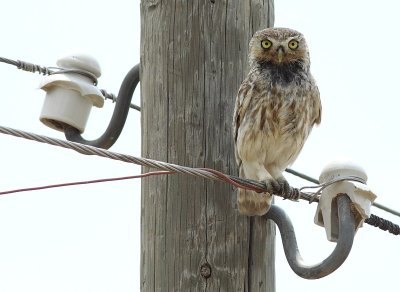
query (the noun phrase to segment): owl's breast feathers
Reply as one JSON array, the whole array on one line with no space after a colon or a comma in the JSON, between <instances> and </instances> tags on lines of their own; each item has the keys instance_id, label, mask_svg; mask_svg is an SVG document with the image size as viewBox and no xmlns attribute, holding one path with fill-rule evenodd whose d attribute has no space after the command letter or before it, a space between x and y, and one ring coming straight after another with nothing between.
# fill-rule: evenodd
<instances>
[{"instance_id":1,"label":"owl's breast feathers","mask_svg":"<svg viewBox=\"0 0 400 292\"><path fill-rule=\"evenodd\" d=\"M292 62L283 64L277 64L273 62L269 61L261 61L257 63L257 69L260 73L260 75L267 76L272 83L285 85L290 83L294 83L298 84L307 79L309 74L309 70L308 66L301 61Z\"/></svg>"},{"instance_id":2,"label":"owl's breast feathers","mask_svg":"<svg viewBox=\"0 0 400 292\"><path fill-rule=\"evenodd\" d=\"M247 158L251 160L262 154L276 157L285 156L285 164L291 164L299 153L314 124L319 124L321 119L321 104L318 89L313 78L309 73L298 78L293 78L289 81L285 78L294 73L278 72L275 77L262 70L252 70L239 89L235 107L233 126L236 151L236 158L238 162ZM280 73L286 74L284 79L277 80Z\"/></svg>"}]
</instances>

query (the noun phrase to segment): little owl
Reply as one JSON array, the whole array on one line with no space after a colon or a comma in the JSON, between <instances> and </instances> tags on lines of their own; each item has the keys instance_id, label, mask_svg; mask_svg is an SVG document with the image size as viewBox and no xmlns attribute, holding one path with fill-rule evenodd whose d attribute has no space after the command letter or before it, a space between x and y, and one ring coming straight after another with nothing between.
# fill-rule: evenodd
<instances>
[{"instance_id":1,"label":"little owl","mask_svg":"<svg viewBox=\"0 0 400 292\"><path fill-rule=\"evenodd\" d=\"M287 192L289 186L282 173L298 156L314 124L319 124L321 120L321 105L318 88L310 70L309 53L306 42L302 34L294 30L285 28L268 28L255 33L249 44L249 60L250 70L246 78L240 86L236 100L233 123L233 130L235 146L235 155L239 170L240 177L266 182L268 190L279 188ZM268 193L258 193L250 190L238 189L238 209L243 214L252 216L265 214L269 209L272 199L272 195Z\"/></svg>"}]
</instances>

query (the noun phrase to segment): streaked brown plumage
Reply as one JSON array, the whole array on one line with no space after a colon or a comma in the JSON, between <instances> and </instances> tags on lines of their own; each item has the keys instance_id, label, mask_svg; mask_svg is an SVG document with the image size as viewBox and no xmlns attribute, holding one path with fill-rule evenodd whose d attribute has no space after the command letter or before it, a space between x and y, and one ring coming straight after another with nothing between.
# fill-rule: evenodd
<instances>
[{"instance_id":1,"label":"streaked brown plumage","mask_svg":"<svg viewBox=\"0 0 400 292\"><path fill-rule=\"evenodd\" d=\"M266 182L270 187L279 185L287 190L288 185L282 174L286 167L293 163L299 154L314 124L319 124L321 120L321 105L318 88L310 72L309 54L306 42L302 34L294 30L285 28L268 28L255 33L249 44L249 58L250 70L247 77L240 86L235 105L233 127L236 160L239 167L239 173L240 177ZM273 197L267 193L258 193L248 190L238 189L238 206L240 213L248 215L263 215L268 211Z\"/></svg>"}]
</instances>

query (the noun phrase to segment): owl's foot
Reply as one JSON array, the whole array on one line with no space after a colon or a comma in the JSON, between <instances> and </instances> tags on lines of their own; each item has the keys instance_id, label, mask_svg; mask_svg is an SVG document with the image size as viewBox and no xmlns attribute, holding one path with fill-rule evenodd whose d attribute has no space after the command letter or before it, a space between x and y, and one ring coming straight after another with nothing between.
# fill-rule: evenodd
<instances>
[{"instance_id":1,"label":"owl's foot","mask_svg":"<svg viewBox=\"0 0 400 292\"><path fill-rule=\"evenodd\" d=\"M280 194L284 199L295 200L293 201L298 201L300 197L300 193L298 189L294 188L291 187L288 183L284 177L282 177L277 179L277 183L279 184L279 190L274 194Z\"/></svg>"},{"instance_id":2,"label":"owl's foot","mask_svg":"<svg viewBox=\"0 0 400 292\"><path fill-rule=\"evenodd\" d=\"M266 180L265 181L267 192L272 194L276 193L280 193L282 188L281 184L276 180L272 178L269 178Z\"/></svg>"},{"instance_id":3,"label":"owl's foot","mask_svg":"<svg viewBox=\"0 0 400 292\"><path fill-rule=\"evenodd\" d=\"M282 194L282 195L284 198L290 196L291 192L292 191L290 186L286 179L283 177L281 177L276 180L278 185L279 185L279 190L278 188L277 193Z\"/></svg>"}]
</instances>

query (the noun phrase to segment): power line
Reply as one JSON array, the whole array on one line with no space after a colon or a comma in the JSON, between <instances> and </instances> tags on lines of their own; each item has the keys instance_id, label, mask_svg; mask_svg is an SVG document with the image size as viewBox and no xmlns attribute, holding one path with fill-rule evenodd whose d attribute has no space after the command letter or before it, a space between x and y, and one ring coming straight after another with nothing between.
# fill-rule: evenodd
<instances>
[{"instance_id":1,"label":"power line","mask_svg":"<svg viewBox=\"0 0 400 292\"><path fill-rule=\"evenodd\" d=\"M93 74L84 70L74 69L67 69L55 67L46 67L39 65L19 60L16 61L8 58L0 57L0 62L15 66L19 69L29 72L34 73L38 73L44 75L48 75L68 73L75 73L83 75L92 79L94 85L97 85L98 81L97 82L97 77ZM109 99L116 103L117 97L114 93L109 93L104 89L99 89L105 99ZM140 107L136 105L131 103L130 108L140 111Z\"/></svg>"},{"instance_id":2,"label":"power line","mask_svg":"<svg viewBox=\"0 0 400 292\"><path fill-rule=\"evenodd\" d=\"M290 188L289 194L284 195L277 192L266 187L266 184L257 181L240 178L235 176L227 175L212 169L202 168L193 168L149 159L122 154L82 144L58 139L48 137L6 127L0 126L0 133L6 134L39 142L74 150L82 154L91 155L95 155L111 159L162 170L170 171L183 174L191 175L213 180L219 180L227 182L237 187L240 187L260 192L273 192L287 199L297 200L298 199L310 200L312 196L306 193L300 193L296 188Z\"/></svg>"},{"instance_id":3,"label":"power line","mask_svg":"<svg viewBox=\"0 0 400 292\"><path fill-rule=\"evenodd\" d=\"M374 206L387 212L400 217L400 212L397 211L383 205L375 202L374 201L373 206Z\"/></svg>"},{"instance_id":4,"label":"power line","mask_svg":"<svg viewBox=\"0 0 400 292\"><path fill-rule=\"evenodd\" d=\"M74 150L82 154L95 155L112 159L140 165L152 168L160 169L165 171L184 174L215 180L223 181L238 187L254 190L260 192L269 192L287 199L294 200L303 199L310 202L317 201L314 194L300 192L299 189L290 187L289 194L284 194L282 190L271 190L263 183L225 174L212 169L204 168L192 168L164 162L122 154L73 142L61 140L31 133L6 127L0 126L0 133L14 136L52 145ZM388 231L396 235L400 234L400 227L387 220L374 215L369 221L365 220L364 222ZM330 183L321 185L322 188L326 187Z\"/></svg>"},{"instance_id":5,"label":"power line","mask_svg":"<svg viewBox=\"0 0 400 292\"><path fill-rule=\"evenodd\" d=\"M317 184L319 184L319 180L316 179L302 173L301 173L289 168L285 168L287 169L285 171L289 173L299 177L310 182Z\"/></svg>"}]
</instances>

